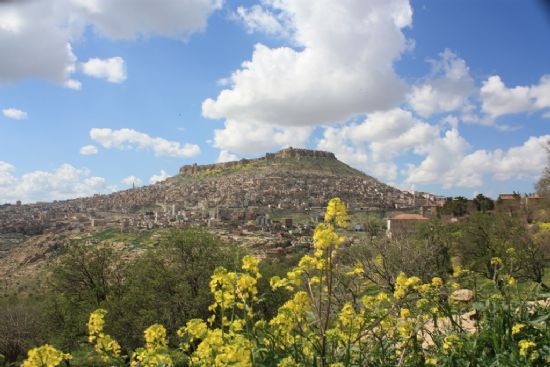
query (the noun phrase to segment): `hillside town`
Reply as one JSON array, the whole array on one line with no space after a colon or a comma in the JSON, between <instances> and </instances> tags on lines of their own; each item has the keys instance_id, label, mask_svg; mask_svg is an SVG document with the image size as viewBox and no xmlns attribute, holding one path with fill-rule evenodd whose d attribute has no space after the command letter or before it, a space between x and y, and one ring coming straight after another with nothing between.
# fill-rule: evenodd
<instances>
[{"instance_id":1,"label":"hillside town","mask_svg":"<svg viewBox=\"0 0 550 367\"><path fill-rule=\"evenodd\" d=\"M402 191L386 185L339 162L332 153L309 150L288 148L274 154L270 153L259 159L203 166L195 165L181 167L180 174L157 184L125 190L107 195L95 195L91 197L45 203L5 205L0 207L0 233L22 233L27 235L70 230L87 231L96 228L109 227L141 229L190 224L205 226L238 226L251 221L266 224L265 218L277 211L313 214L321 211L330 198L337 196L346 202L350 210L375 212L400 209L409 210L442 205L442 199L432 194ZM295 163L308 158L301 170L286 170L277 168L277 163ZM333 173L321 167L327 160L347 174ZM320 169L312 169L311 161L322 164ZM254 171L246 168L256 165Z\"/></svg>"}]
</instances>

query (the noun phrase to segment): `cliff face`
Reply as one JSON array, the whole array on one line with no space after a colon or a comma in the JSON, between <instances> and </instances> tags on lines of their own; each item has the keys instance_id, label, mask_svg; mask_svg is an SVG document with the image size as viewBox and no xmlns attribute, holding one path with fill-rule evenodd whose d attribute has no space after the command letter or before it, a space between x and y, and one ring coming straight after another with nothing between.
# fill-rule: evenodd
<instances>
[{"instance_id":1,"label":"cliff face","mask_svg":"<svg viewBox=\"0 0 550 367\"><path fill-rule=\"evenodd\" d=\"M182 166L179 171L181 175L190 175L202 172L227 169L267 160L284 159L295 159L299 160L303 158L320 158L336 160L336 158L334 154L330 152L316 150L302 149L296 149L291 147L289 148L283 149L275 153L268 153L263 157L255 159L243 159L236 161L212 164L202 165L195 164Z\"/></svg>"}]
</instances>

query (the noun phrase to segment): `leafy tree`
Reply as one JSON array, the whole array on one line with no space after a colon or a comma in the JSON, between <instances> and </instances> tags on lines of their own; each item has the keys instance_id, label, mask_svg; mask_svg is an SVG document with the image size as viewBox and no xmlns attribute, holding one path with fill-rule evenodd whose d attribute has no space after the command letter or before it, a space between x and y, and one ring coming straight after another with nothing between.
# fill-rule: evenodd
<instances>
[{"instance_id":1,"label":"leafy tree","mask_svg":"<svg viewBox=\"0 0 550 367\"><path fill-rule=\"evenodd\" d=\"M452 215L455 217L462 217L468 213L468 199L461 196L453 198L448 197L441 211L443 214Z\"/></svg>"},{"instance_id":2,"label":"leafy tree","mask_svg":"<svg viewBox=\"0 0 550 367\"><path fill-rule=\"evenodd\" d=\"M342 263L350 265L360 263L364 269L363 277L382 288L393 291L397 277L402 272L409 274L414 274L426 281L436 276L443 277L452 270L450 258L451 238L442 222L438 220L433 220L419 226L416 237L396 239L391 240L385 237L370 240L342 250L340 255ZM347 285L350 290L351 285Z\"/></svg>"},{"instance_id":3,"label":"leafy tree","mask_svg":"<svg viewBox=\"0 0 550 367\"><path fill-rule=\"evenodd\" d=\"M45 306L47 329L53 334L50 338L60 345L74 347L85 337L86 333L84 326L89 312L103 305L109 297L112 297L119 292L123 277L123 264L118 253L107 243L102 245L84 244L78 244L72 245L54 268L49 283L49 289Z\"/></svg>"},{"instance_id":4,"label":"leafy tree","mask_svg":"<svg viewBox=\"0 0 550 367\"><path fill-rule=\"evenodd\" d=\"M173 230L163 239L159 247L148 252L128 267L125 273L125 279L120 296L109 300L104 307L110 311L109 316L113 319L111 332L121 343L123 347L132 349L141 344L140 331L153 324L160 323L165 325L169 335L174 336L177 329L191 318L204 317L208 316L208 307L213 301L209 288L210 276L218 266L233 268L239 263L241 255L235 248L230 249L224 246L218 238L204 230L198 229L187 229L183 231Z\"/></svg>"},{"instance_id":5,"label":"leafy tree","mask_svg":"<svg viewBox=\"0 0 550 367\"><path fill-rule=\"evenodd\" d=\"M494 201L491 199L487 197L482 194L478 194L473 200L473 203L477 209L479 211L483 213L494 209Z\"/></svg>"},{"instance_id":6,"label":"leafy tree","mask_svg":"<svg viewBox=\"0 0 550 367\"><path fill-rule=\"evenodd\" d=\"M461 263L470 269L485 275L488 279L494 279L498 268L494 263L497 258L504 262L511 275L520 278L533 280L538 283L542 283L544 272L544 258L541 247L529 233L525 224L521 218L504 214L490 215L475 212L459 225L459 234L454 253L461 261Z\"/></svg>"}]
</instances>

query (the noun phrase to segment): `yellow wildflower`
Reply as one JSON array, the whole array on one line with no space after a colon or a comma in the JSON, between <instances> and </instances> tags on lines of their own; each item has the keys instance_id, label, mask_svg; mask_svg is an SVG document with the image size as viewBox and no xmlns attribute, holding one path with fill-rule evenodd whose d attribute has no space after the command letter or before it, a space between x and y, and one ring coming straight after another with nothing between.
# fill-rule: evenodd
<instances>
[{"instance_id":1,"label":"yellow wildflower","mask_svg":"<svg viewBox=\"0 0 550 367\"><path fill-rule=\"evenodd\" d=\"M167 335L166 330L163 325L159 324L154 324L147 328L144 332L144 337L146 342L145 346L147 350L154 350L167 347Z\"/></svg>"},{"instance_id":2,"label":"yellow wildflower","mask_svg":"<svg viewBox=\"0 0 550 367\"><path fill-rule=\"evenodd\" d=\"M436 366L438 362L439 361L435 358L428 358L425 360L425 364L427 365Z\"/></svg>"},{"instance_id":3,"label":"yellow wildflower","mask_svg":"<svg viewBox=\"0 0 550 367\"><path fill-rule=\"evenodd\" d=\"M28 351L27 355L27 359L21 364L21 367L55 367L59 365L63 360L68 360L72 358L71 354L66 354L52 346L46 343L45 345L38 347L32 349Z\"/></svg>"},{"instance_id":4,"label":"yellow wildflower","mask_svg":"<svg viewBox=\"0 0 550 367\"><path fill-rule=\"evenodd\" d=\"M102 333L105 324L104 317L108 312L104 309L98 309L93 312L90 315L88 323L88 332L89 336L88 338L89 342L94 342L97 337Z\"/></svg>"},{"instance_id":5,"label":"yellow wildflower","mask_svg":"<svg viewBox=\"0 0 550 367\"><path fill-rule=\"evenodd\" d=\"M462 343L457 335L449 335L444 338L444 341L443 348L446 353L448 353L455 349L458 349L462 347Z\"/></svg>"},{"instance_id":6,"label":"yellow wildflower","mask_svg":"<svg viewBox=\"0 0 550 367\"><path fill-rule=\"evenodd\" d=\"M325 215L324 221L328 223L333 223L337 226L345 229L348 225L349 220L345 203L339 198L334 198L329 201Z\"/></svg>"},{"instance_id":7,"label":"yellow wildflower","mask_svg":"<svg viewBox=\"0 0 550 367\"><path fill-rule=\"evenodd\" d=\"M521 356L526 357L528 356L530 350L536 347L536 343L535 342L523 339L524 340L520 340L518 344L519 348L520 348L519 353Z\"/></svg>"},{"instance_id":8,"label":"yellow wildflower","mask_svg":"<svg viewBox=\"0 0 550 367\"><path fill-rule=\"evenodd\" d=\"M252 256L245 256L242 261L243 262L242 269L257 277L261 276L259 272L259 260L256 258Z\"/></svg>"},{"instance_id":9,"label":"yellow wildflower","mask_svg":"<svg viewBox=\"0 0 550 367\"><path fill-rule=\"evenodd\" d=\"M442 278L438 277L433 277L432 280L431 284L435 287L441 287L443 284L443 282Z\"/></svg>"},{"instance_id":10,"label":"yellow wildflower","mask_svg":"<svg viewBox=\"0 0 550 367\"><path fill-rule=\"evenodd\" d=\"M525 326L524 324L520 323L516 324L512 327L512 335L515 335L521 332L521 331Z\"/></svg>"}]
</instances>

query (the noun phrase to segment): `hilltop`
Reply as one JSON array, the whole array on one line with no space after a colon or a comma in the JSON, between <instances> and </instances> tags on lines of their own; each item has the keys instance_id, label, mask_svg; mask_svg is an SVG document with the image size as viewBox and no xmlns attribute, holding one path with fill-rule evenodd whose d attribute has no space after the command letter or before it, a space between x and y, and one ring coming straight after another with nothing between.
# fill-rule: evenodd
<instances>
[{"instance_id":1,"label":"hilltop","mask_svg":"<svg viewBox=\"0 0 550 367\"><path fill-rule=\"evenodd\" d=\"M265 156L255 159L243 159L235 161L203 165L186 165L181 167L179 173L184 176L217 175L215 174L225 175L235 173L244 170L250 170L261 171L265 174L274 173L288 173L292 172L305 173L316 173L322 175L355 175L366 176L365 174L349 166L338 160L333 153L324 151L303 149L295 149L291 147L279 151L275 153L266 153Z\"/></svg>"}]
</instances>

